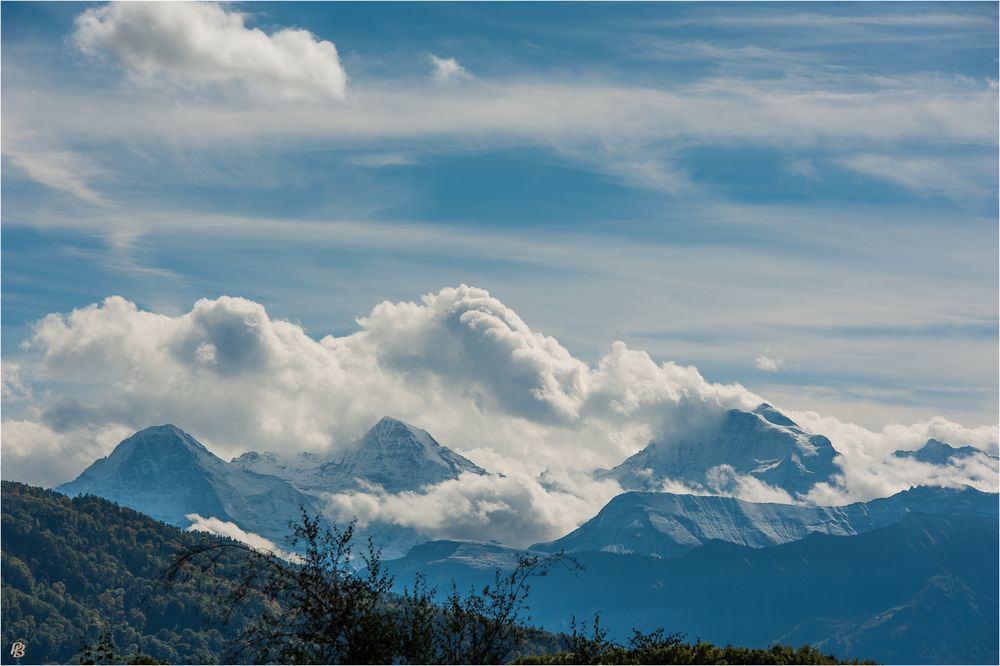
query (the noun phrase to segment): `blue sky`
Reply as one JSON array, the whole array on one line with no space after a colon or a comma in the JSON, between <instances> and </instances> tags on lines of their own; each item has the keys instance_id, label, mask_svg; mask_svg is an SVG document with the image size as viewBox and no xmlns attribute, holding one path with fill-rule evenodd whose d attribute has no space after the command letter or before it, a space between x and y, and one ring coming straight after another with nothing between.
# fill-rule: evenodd
<instances>
[{"instance_id":1,"label":"blue sky","mask_svg":"<svg viewBox=\"0 0 1000 666\"><path fill-rule=\"evenodd\" d=\"M875 428L940 415L971 426L997 422L997 4L989 3L352 4L236 3L219 11L244 13L242 28L273 36L286 27L303 29L336 46L336 57L317 55L315 71L291 73L260 58L228 70L197 44L165 33L136 42L102 29L141 18L102 15L103 27L84 34L78 17L99 4L3 3L2 352L40 396L61 389L31 368L32 353L21 348L35 321L119 295L153 312L177 316L202 297L241 296L262 304L270 316L300 323L312 338L349 334L377 302L410 300L461 283L482 287L585 362L595 364L617 339L664 361L695 365L710 382L737 382L789 409L810 409ZM9 401L4 410L28 411L31 404Z\"/></svg>"}]
</instances>

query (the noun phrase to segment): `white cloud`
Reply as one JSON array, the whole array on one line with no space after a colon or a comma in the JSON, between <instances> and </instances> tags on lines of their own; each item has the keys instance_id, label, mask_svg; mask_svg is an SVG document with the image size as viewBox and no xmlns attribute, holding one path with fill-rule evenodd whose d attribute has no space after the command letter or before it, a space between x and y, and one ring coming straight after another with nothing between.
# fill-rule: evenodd
<instances>
[{"instance_id":1,"label":"white cloud","mask_svg":"<svg viewBox=\"0 0 1000 666\"><path fill-rule=\"evenodd\" d=\"M769 485L757 478L750 475L740 474L730 465L717 465L706 472L706 486L715 494L734 497L751 502L766 502L790 504L794 502L790 494L782 489Z\"/></svg>"},{"instance_id":2,"label":"white cloud","mask_svg":"<svg viewBox=\"0 0 1000 666\"><path fill-rule=\"evenodd\" d=\"M301 561L301 557L280 548L273 542L255 533L244 530L234 523L211 517L205 518L195 512L184 517L192 523L184 530L203 532L231 539L243 543L258 551L270 553L289 561Z\"/></svg>"},{"instance_id":3,"label":"white cloud","mask_svg":"<svg viewBox=\"0 0 1000 666\"><path fill-rule=\"evenodd\" d=\"M134 428L117 423L95 424L83 422L73 424L74 428L61 431L43 422L40 409L35 409L24 419L5 418L2 423L2 478L42 486L50 486L70 480L95 460L106 455L120 442L134 432ZM9 403L5 397L5 406Z\"/></svg>"},{"instance_id":4,"label":"white cloud","mask_svg":"<svg viewBox=\"0 0 1000 666\"><path fill-rule=\"evenodd\" d=\"M268 34L258 28L247 28L244 14L212 2L118 2L85 10L76 19L75 42L84 53L114 59L139 81L164 81L184 87L226 86L237 85L256 94L285 98L340 99L345 95L347 76L341 64L335 45L305 30L286 28Z\"/></svg>"},{"instance_id":5,"label":"white cloud","mask_svg":"<svg viewBox=\"0 0 1000 666\"><path fill-rule=\"evenodd\" d=\"M987 492L997 492L1000 487L1000 467L995 459L991 460L984 456L955 461L945 466L930 465L907 458L897 458L892 455L896 450L916 450L932 438L957 446L970 445L994 455L998 453L998 429L996 425L967 428L941 417L936 417L910 425L890 424L878 432L809 411L788 413L794 420L807 429L828 436L840 452L843 475L838 486L817 485L806 500L821 504L840 504L888 496L917 485L971 486Z\"/></svg>"},{"instance_id":6,"label":"white cloud","mask_svg":"<svg viewBox=\"0 0 1000 666\"><path fill-rule=\"evenodd\" d=\"M52 314L37 323L28 344L31 377L42 385L59 383L89 396L87 405L65 410L50 398L39 399L37 419L67 432L90 423L116 423L127 430L174 421L226 455L253 449L336 451L349 445L386 413L423 426L448 445L466 452L493 451L499 456L497 471L514 471L501 460L522 460L527 466L521 473L536 474L546 467L587 470L616 463L645 444L683 412L684 418L733 407L750 408L761 399L738 385L709 384L694 368L653 361L648 355L617 341L593 367L574 357L553 338L530 329L516 313L483 290L464 286L425 296L421 302L381 303L359 322L360 330L352 335L314 340L294 323L271 319L260 305L243 299L225 297L198 301L190 312L175 317L148 312L117 296L68 315ZM65 482L70 476L63 467L52 471L47 483ZM41 440L34 453L40 461L51 452ZM22 461L7 461L4 469L15 476Z\"/></svg>"},{"instance_id":7,"label":"white cloud","mask_svg":"<svg viewBox=\"0 0 1000 666\"><path fill-rule=\"evenodd\" d=\"M478 538L492 530L517 543L553 537L594 512L617 489L586 479L590 469L615 465L652 439L729 408L751 408L763 400L742 386L708 383L695 368L653 361L648 354L616 341L593 366L574 357L556 339L533 330L512 310L484 290L463 286L425 295L420 302L383 302L360 320L355 334L313 340L295 323L272 319L260 304L237 298L202 299L187 313L170 316L145 311L118 296L65 315L53 314L37 322L21 365L20 396L39 386L20 417L3 421L3 476L47 485L66 481L133 431L155 423L176 422L227 458L248 449L333 452L349 446L382 415L393 415L426 428L445 444L505 477L464 477L417 494L390 495L371 489L334 498L332 506L372 521L389 517L433 535ZM891 425L878 432L810 412L790 414L810 431L827 435L844 458L845 477L837 488L817 488L809 500L845 502L882 496L925 482L997 488L996 472L973 461L941 469L890 457L894 449L916 449L931 437L997 452L997 427L966 428L939 417L909 426ZM788 501L781 492L719 468L701 490L755 500ZM85 405L65 395L88 395Z\"/></svg>"},{"instance_id":8,"label":"white cloud","mask_svg":"<svg viewBox=\"0 0 1000 666\"><path fill-rule=\"evenodd\" d=\"M472 76L458 62L455 58L442 58L430 53L429 57L433 68L432 74L434 79L439 83L444 83L461 79L468 79Z\"/></svg>"},{"instance_id":9,"label":"white cloud","mask_svg":"<svg viewBox=\"0 0 1000 666\"><path fill-rule=\"evenodd\" d=\"M340 104L302 102L276 113L272 104L249 104L238 98L191 99L159 90L48 89L29 82L6 91L5 120L39 128L61 142L139 142L172 157L179 146L200 151L237 146L242 149L290 150L302 145L382 151L409 141L413 151L476 150L498 146L543 146L589 167L640 186L675 193L692 189L682 156L693 146L759 146L818 153L832 148L838 153L867 150L875 141L891 150L904 143L939 146L959 143L996 146L996 95L986 81L933 81L918 77L859 81L832 76L821 79L746 80L714 77L665 89L594 80L474 79L461 86L431 86L408 80L372 81L353 89L350 101ZM453 80L459 75L446 66L441 75ZM258 87L270 86L265 76Z\"/></svg>"},{"instance_id":10,"label":"white cloud","mask_svg":"<svg viewBox=\"0 0 1000 666\"><path fill-rule=\"evenodd\" d=\"M770 485L751 475L738 473L731 465L723 464L708 469L705 474L703 483L689 482L677 479L666 478L659 487L659 491L678 494L707 495L733 497L749 502L790 504L801 503L803 501L794 499L786 490Z\"/></svg>"},{"instance_id":11,"label":"white cloud","mask_svg":"<svg viewBox=\"0 0 1000 666\"><path fill-rule=\"evenodd\" d=\"M10 117L24 117L47 129L68 136L94 138L152 138L199 145L207 141L216 145L258 139L346 140L472 138L589 145L602 141L654 142L686 139L697 144L743 145L747 142L791 148L811 148L828 141L841 150L846 140L861 148L874 140L889 142L912 140L947 145L955 141L996 145L996 96L987 81L930 82L923 79L891 79L845 90L819 87L815 81L751 81L718 77L664 89L595 82L506 79L433 89L405 81L371 82L346 104L299 104L276 115L271 107L226 100L204 100L195 105L137 90L106 91L41 89L25 84L10 92ZM76 114L61 113L71 102Z\"/></svg>"},{"instance_id":12,"label":"white cloud","mask_svg":"<svg viewBox=\"0 0 1000 666\"><path fill-rule=\"evenodd\" d=\"M481 540L494 539L516 547L524 547L537 542L550 540L569 532L597 513L603 505L623 490L613 481L594 482L587 474L548 471L540 477L517 473L503 477L468 474L427 488L422 492L405 492L392 494L379 490L330 495L329 510L334 518L342 521L357 517L363 526L372 521L384 521L413 528L430 538Z\"/></svg>"},{"instance_id":13,"label":"white cloud","mask_svg":"<svg viewBox=\"0 0 1000 666\"><path fill-rule=\"evenodd\" d=\"M776 372L787 367L786 361L782 358L769 350L765 350L765 352L760 354L755 358L754 365L757 369L768 372Z\"/></svg>"}]
</instances>

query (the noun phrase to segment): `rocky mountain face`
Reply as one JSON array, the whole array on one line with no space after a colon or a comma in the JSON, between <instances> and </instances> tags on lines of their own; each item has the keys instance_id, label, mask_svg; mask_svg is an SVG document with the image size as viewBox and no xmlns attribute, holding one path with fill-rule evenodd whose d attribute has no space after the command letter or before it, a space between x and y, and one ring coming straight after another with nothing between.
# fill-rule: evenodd
<instances>
[{"instance_id":1,"label":"rocky mountain face","mask_svg":"<svg viewBox=\"0 0 1000 666\"><path fill-rule=\"evenodd\" d=\"M285 481L274 476L255 474L226 463L181 429L170 424L143 429L124 440L107 457L97 460L74 480L54 489L71 497L88 494L108 499L178 527L186 527L192 523L186 516L193 513L235 523L242 528L281 543L289 532L288 523L299 519L301 506L312 513L320 511L321 505L317 498L301 492Z\"/></svg>"},{"instance_id":2,"label":"rocky mountain face","mask_svg":"<svg viewBox=\"0 0 1000 666\"><path fill-rule=\"evenodd\" d=\"M596 551L639 554L665 558L677 557L706 543L715 540L756 548L796 541L814 533L844 536L860 534L900 522L910 513L958 515L998 518L997 495L978 491L972 488L958 489L919 487L874 501L832 507L760 503L752 503L729 497L684 495L668 493L629 492L613 498L596 516L562 538L532 546L533 550L552 552L563 550L569 552Z\"/></svg>"},{"instance_id":3,"label":"rocky mountain face","mask_svg":"<svg viewBox=\"0 0 1000 666\"><path fill-rule=\"evenodd\" d=\"M645 448L610 470L600 470L594 475L600 478L614 478L628 490L655 491L662 489L664 481L671 479L695 485L705 485L709 471L721 465L729 465L738 474L750 475L770 485L784 490L793 496L806 492L817 483L830 481L840 470L835 461L837 452L825 436L810 434L765 402L752 411L729 410L720 421L695 428L684 434L652 442Z\"/></svg>"}]
</instances>

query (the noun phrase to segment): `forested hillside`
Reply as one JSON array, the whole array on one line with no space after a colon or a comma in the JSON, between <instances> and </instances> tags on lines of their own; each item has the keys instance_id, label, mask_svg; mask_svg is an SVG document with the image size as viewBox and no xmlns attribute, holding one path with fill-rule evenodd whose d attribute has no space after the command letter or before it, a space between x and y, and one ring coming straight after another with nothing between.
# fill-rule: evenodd
<instances>
[{"instance_id":1,"label":"forested hillside","mask_svg":"<svg viewBox=\"0 0 1000 666\"><path fill-rule=\"evenodd\" d=\"M3 646L21 639L28 645L24 660L31 664L74 661L84 642L95 644L104 629L109 629L122 659L141 653L160 661L179 663L215 663L220 660L228 630L209 618L215 592L228 586L226 569L180 582L167 592L159 579L176 554L209 538L203 535L185 533L132 510L95 497L68 498L60 494L4 480L2 487L2 576ZM11 659L5 646L3 660Z\"/></svg>"}]
</instances>

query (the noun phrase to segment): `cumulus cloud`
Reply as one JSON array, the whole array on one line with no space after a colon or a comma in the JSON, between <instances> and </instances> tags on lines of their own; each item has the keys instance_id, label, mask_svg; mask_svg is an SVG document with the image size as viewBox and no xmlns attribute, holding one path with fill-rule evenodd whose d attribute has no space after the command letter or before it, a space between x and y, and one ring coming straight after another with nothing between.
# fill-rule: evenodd
<instances>
[{"instance_id":1,"label":"cumulus cloud","mask_svg":"<svg viewBox=\"0 0 1000 666\"><path fill-rule=\"evenodd\" d=\"M91 8L77 16L74 40L83 53L114 60L139 81L163 81L184 87L238 86L262 96L288 98L339 99L345 96L347 78L334 43L318 38L307 30L287 28L268 33L245 25L246 14L209 2L123 2Z\"/></svg>"},{"instance_id":2,"label":"cumulus cloud","mask_svg":"<svg viewBox=\"0 0 1000 666\"><path fill-rule=\"evenodd\" d=\"M829 437L839 452L843 471L836 485L819 484L806 496L807 501L819 504L841 504L883 497L920 485L938 485L952 487L967 485L988 492L997 492L1000 487L1000 466L995 459L985 455L952 461L946 465L931 465L907 458L898 458L892 455L896 450L917 450L932 438L959 446L970 445L995 456L998 449L998 429L996 425L968 428L938 416L912 425L890 424L878 432L809 411L789 413L793 419L810 431L822 433Z\"/></svg>"},{"instance_id":3,"label":"cumulus cloud","mask_svg":"<svg viewBox=\"0 0 1000 666\"><path fill-rule=\"evenodd\" d=\"M390 415L422 426L440 441L501 476L469 475L412 493L390 494L376 487L329 497L334 517L356 516L364 522L390 521L438 538L501 538L515 545L555 538L594 514L620 487L588 477L593 468L614 466L655 438L665 438L732 408L751 409L763 399L740 385L710 383L694 367L655 362L648 354L615 341L594 365L576 358L554 338L531 329L518 314L484 290L464 285L425 295L419 302L382 302L358 320L359 329L351 335L311 338L295 323L271 318L260 304L232 296L198 300L189 312L171 316L147 311L120 297L38 321L26 343L22 374L7 370L4 376L19 398L23 414L3 422L3 476L48 485L67 481L133 431L152 424L171 422L182 426L224 458L250 450L336 452L345 450L382 416ZM928 437L997 451L996 427L968 429L939 417L914 426L888 426L879 433L810 412L790 415L810 431L827 435L844 458L844 476L836 486L817 488L806 501L841 503L887 495L920 483L969 484L988 490L997 488L996 469L979 460L936 468L890 456L898 448L919 448ZM720 466L694 492L729 495L753 501L792 501L784 492Z\"/></svg>"},{"instance_id":4,"label":"cumulus cloud","mask_svg":"<svg viewBox=\"0 0 1000 666\"><path fill-rule=\"evenodd\" d=\"M44 422L38 409L30 410L27 418L5 418L2 423L2 473L5 480L14 480L36 485L49 486L71 480L96 459L105 456L120 442L134 432L135 428L112 422L99 425L78 422L72 430L59 431ZM9 402L5 396L5 405Z\"/></svg>"},{"instance_id":5,"label":"cumulus cloud","mask_svg":"<svg viewBox=\"0 0 1000 666\"><path fill-rule=\"evenodd\" d=\"M529 461L533 475L547 467L586 469L615 464L684 415L755 406L761 399L741 386L708 383L693 367L655 362L646 354L617 341L593 367L574 357L552 337L530 329L516 313L486 291L462 285L424 296L420 302L382 303L358 321L361 330L351 335L314 340L292 322L271 319L260 304L238 298L202 299L183 315L169 316L146 311L118 296L65 315L53 313L37 323L25 350L35 357L31 376L40 382L79 386L88 396L87 411L64 410L61 427L72 428L70 421L116 423L136 429L153 423L176 422L226 454L248 449L335 452L349 446L384 414L420 424L452 447L471 454L498 454L495 471L510 471L513 460Z\"/></svg>"},{"instance_id":6,"label":"cumulus cloud","mask_svg":"<svg viewBox=\"0 0 1000 666\"><path fill-rule=\"evenodd\" d=\"M443 83L460 79L467 79L472 77L458 62L455 58L442 58L432 54L429 56L433 69L432 74L434 79L439 83Z\"/></svg>"},{"instance_id":7,"label":"cumulus cloud","mask_svg":"<svg viewBox=\"0 0 1000 666\"><path fill-rule=\"evenodd\" d=\"M289 561L301 561L301 557L280 548L273 542L255 533L244 530L234 523L212 517L206 518L196 513L184 515L191 523L185 530L190 532L197 531L228 538L245 544L256 550L266 553L270 553Z\"/></svg>"}]
</instances>

